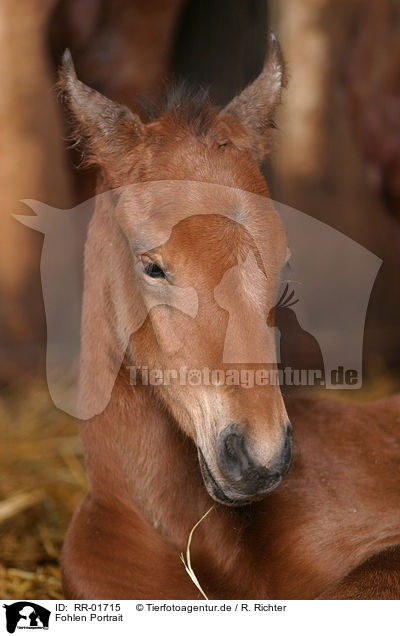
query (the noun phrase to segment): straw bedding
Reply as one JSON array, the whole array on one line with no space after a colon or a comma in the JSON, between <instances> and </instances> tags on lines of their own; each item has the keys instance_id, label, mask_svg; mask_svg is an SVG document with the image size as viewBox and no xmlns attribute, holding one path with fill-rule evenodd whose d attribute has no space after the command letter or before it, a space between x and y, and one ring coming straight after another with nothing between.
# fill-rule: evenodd
<instances>
[{"instance_id":1,"label":"straw bedding","mask_svg":"<svg viewBox=\"0 0 400 636\"><path fill-rule=\"evenodd\" d=\"M84 470L82 449L76 420L57 410L52 404L45 384L31 380L0 394L0 599L63 599L60 579L59 556L64 534L74 510L87 489L86 475Z\"/></svg>"}]
</instances>

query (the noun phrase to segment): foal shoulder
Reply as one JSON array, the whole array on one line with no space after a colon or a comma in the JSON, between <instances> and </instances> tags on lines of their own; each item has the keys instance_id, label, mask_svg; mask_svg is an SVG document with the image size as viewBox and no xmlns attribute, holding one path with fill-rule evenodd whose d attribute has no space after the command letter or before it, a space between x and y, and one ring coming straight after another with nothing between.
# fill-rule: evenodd
<instances>
[{"instance_id":1,"label":"foal shoulder","mask_svg":"<svg viewBox=\"0 0 400 636\"><path fill-rule=\"evenodd\" d=\"M324 399L315 399L306 397L296 398L290 398L286 403L289 416L297 432L299 439L313 435L320 436L324 431L324 441L329 443L330 438L336 442L340 440L347 441L358 436L363 437L358 439L359 445L364 446L368 439L383 444L385 440L396 446L400 443L400 394L392 397L375 401L360 403L356 403Z\"/></svg>"},{"instance_id":2,"label":"foal shoulder","mask_svg":"<svg viewBox=\"0 0 400 636\"><path fill-rule=\"evenodd\" d=\"M264 521L267 528L270 546L269 558L272 562L275 554L285 558L285 571L279 570L280 587L276 594L286 594L285 598L313 598L375 554L400 543L400 519L399 515L400 479L399 398L359 405L331 400L300 398L293 398L286 404L294 432L294 460L292 469L277 490L266 499Z\"/></svg>"}]
</instances>

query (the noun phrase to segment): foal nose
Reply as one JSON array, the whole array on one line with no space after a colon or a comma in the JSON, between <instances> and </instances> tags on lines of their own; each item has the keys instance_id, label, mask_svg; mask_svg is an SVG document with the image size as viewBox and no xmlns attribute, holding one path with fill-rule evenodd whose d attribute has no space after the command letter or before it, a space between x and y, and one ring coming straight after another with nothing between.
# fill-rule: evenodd
<instances>
[{"instance_id":1,"label":"foal nose","mask_svg":"<svg viewBox=\"0 0 400 636\"><path fill-rule=\"evenodd\" d=\"M255 462L249 453L242 427L233 423L225 428L220 434L217 441L217 457L218 465L223 475L232 486L240 493L253 496L267 493L279 484L282 478L289 470L292 462L293 442L292 425L288 422L281 454L276 462L268 468Z\"/></svg>"}]
</instances>

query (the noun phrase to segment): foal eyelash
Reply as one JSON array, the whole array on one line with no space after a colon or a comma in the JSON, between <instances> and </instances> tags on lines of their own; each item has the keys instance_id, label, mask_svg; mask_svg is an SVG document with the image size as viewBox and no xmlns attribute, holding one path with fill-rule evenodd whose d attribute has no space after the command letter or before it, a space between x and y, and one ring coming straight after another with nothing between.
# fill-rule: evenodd
<instances>
[{"instance_id":1,"label":"foal eyelash","mask_svg":"<svg viewBox=\"0 0 400 636\"><path fill-rule=\"evenodd\" d=\"M166 275L164 271L157 263L153 262L148 262L145 266L143 272L148 276L154 279L160 278L161 279L166 279Z\"/></svg>"}]
</instances>

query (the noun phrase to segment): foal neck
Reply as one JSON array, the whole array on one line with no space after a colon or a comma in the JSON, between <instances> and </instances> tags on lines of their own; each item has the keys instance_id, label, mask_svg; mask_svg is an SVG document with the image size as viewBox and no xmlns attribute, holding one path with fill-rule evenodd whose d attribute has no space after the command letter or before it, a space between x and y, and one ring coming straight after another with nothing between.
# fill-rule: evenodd
<instances>
[{"instance_id":1,"label":"foal neck","mask_svg":"<svg viewBox=\"0 0 400 636\"><path fill-rule=\"evenodd\" d=\"M92 497L101 504L141 516L159 534L181 551L185 550L190 530L205 512L214 504L203 484L195 445L179 428L173 418L160 403L151 388L130 385L125 374L120 373L107 409L99 416L81 426ZM225 565L232 558L240 536L240 528L246 520L243 512L216 505L215 509L196 531L196 546L230 544L230 554L225 559Z\"/></svg>"}]
</instances>

